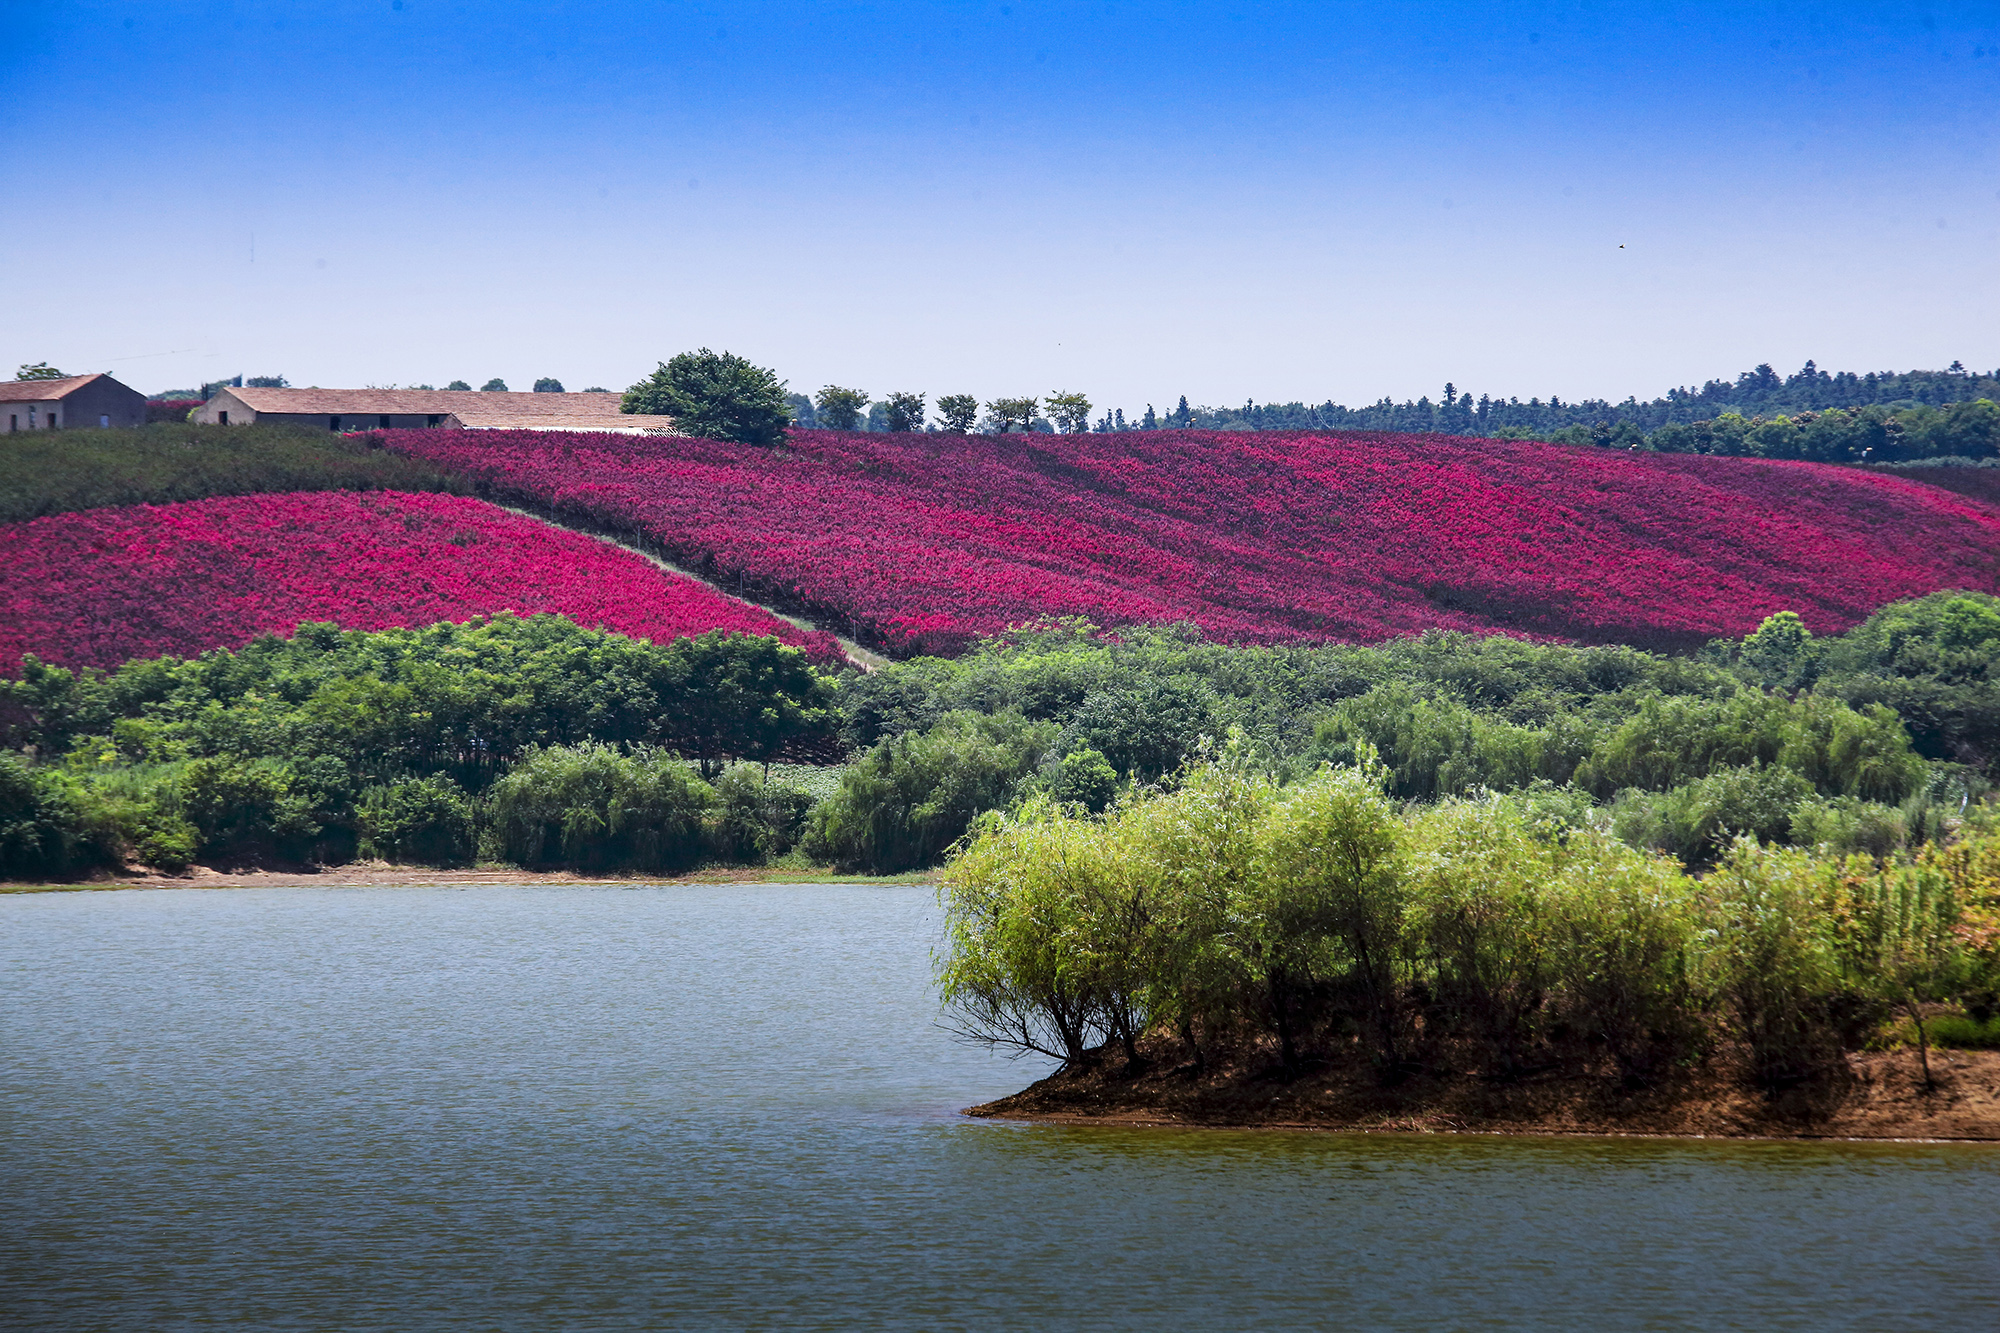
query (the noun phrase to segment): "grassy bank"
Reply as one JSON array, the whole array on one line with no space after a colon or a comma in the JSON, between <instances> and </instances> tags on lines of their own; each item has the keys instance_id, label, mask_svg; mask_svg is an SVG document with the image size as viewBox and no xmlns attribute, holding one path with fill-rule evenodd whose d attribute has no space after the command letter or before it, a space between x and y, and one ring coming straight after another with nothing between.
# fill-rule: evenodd
<instances>
[{"instance_id":1,"label":"grassy bank","mask_svg":"<svg viewBox=\"0 0 2000 1333\"><path fill-rule=\"evenodd\" d=\"M19 432L0 437L0 522L20 521L54 513L137 503L160 504L219 496L293 491L383 490L469 493L470 485L440 469L372 447L363 439L289 426L208 426L185 423L163 423L134 428Z\"/></svg>"}]
</instances>

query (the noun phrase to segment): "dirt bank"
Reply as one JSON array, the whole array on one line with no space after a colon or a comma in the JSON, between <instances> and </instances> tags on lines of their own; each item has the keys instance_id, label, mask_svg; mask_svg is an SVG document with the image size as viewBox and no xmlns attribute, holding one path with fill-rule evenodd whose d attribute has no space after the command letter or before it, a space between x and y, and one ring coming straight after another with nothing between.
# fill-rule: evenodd
<instances>
[{"instance_id":1,"label":"dirt bank","mask_svg":"<svg viewBox=\"0 0 2000 1333\"><path fill-rule=\"evenodd\" d=\"M1729 1052L1669 1085L1629 1091L1614 1079L1582 1072L1551 1071L1504 1084L1466 1075L1415 1074L1387 1088L1364 1063L1308 1066L1290 1075L1268 1058L1215 1063L1204 1074L1171 1063L1177 1054L1170 1046L1139 1074L1128 1073L1122 1055L1111 1054L1097 1067L1052 1075L1020 1093L967 1110L973 1116L1060 1122L1374 1131L1889 1139L2000 1140L2000 1051L1932 1051L1936 1088L1925 1090L1914 1050L1850 1055L1846 1076L1769 1097L1749 1087Z\"/></svg>"},{"instance_id":2,"label":"dirt bank","mask_svg":"<svg viewBox=\"0 0 2000 1333\"><path fill-rule=\"evenodd\" d=\"M928 882L931 876L923 873L883 877L835 874L827 869L755 867L701 870L678 876L639 873L592 876L561 872L533 872L510 868L425 869L366 862L337 867L223 871L200 867L185 875L122 874L74 882L46 884L0 883L0 893L138 889L432 886L465 887L512 885L609 885L831 883L895 884Z\"/></svg>"}]
</instances>

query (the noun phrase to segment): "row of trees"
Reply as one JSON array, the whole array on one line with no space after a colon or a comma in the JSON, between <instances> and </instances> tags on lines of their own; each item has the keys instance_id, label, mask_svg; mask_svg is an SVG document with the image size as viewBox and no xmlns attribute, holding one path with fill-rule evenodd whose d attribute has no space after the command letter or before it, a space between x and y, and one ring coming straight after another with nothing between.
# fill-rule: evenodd
<instances>
[{"instance_id":1,"label":"row of trees","mask_svg":"<svg viewBox=\"0 0 2000 1333\"><path fill-rule=\"evenodd\" d=\"M1976 375L1955 361L1947 370L1830 374L1811 362L1789 377L1764 364L1734 377L1676 389L1651 401L1477 396L1446 383L1439 397L1397 403L1387 397L1359 409L1333 402L1246 403L1240 408L1191 406L1185 396L1165 415L1149 404L1141 417L1128 421L1121 407L1091 420L1092 404L1084 394L1060 390L1043 397L996 398L982 405L971 395L943 395L936 401L936 420L927 423L924 393L897 392L875 401L865 392L831 384L812 396L790 393L774 372L733 355L703 349L679 355L626 392L624 410L677 417L695 434L767 445L781 438L786 424L888 431L1112 431L1172 428L1275 430L1360 429L1560 440L1672 451L1894 461L1900 458L1992 455L2000 446L1980 413L1971 422L1940 410L2000 399L2000 370ZM61 372L41 363L21 367L16 377L59 377ZM251 386L286 387L284 376L251 377ZM563 392L559 379L538 378L535 392ZM219 387L247 383L242 376L201 387L203 400ZM497 376L480 387L488 391L507 391ZM470 390L468 382L454 380L446 388Z\"/></svg>"},{"instance_id":2,"label":"row of trees","mask_svg":"<svg viewBox=\"0 0 2000 1333\"><path fill-rule=\"evenodd\" d=\"M1371 646L1223 647L1182 626L1099 633L1078 621L1018 630L957 659L913 659L835 683L776 641L717 635L653 646L538 616L358 635L319 625L237 650L74 673L27 661L20 679L0 684L0 744L17 753L41 795L0 818L37 874L117 859L266 853L339 860L365 844L406 855L367 811L434 801L448 783L478 825L491 792L532 754L611 746L577 771L603 774L630 761L636 790L663 790L660 763L691 765L689 780L713 785L736 763L850 747L860 752L787 827L818 862L883 873L937 864L982 814L1045 798L1093 814L1162 785L1220 743L1279 787L1305 780L1322 765L1381 765L1387 795L1420 806L1508 791L1623 843L1709 867L1737 837L1885 858L1938 841L1985 791L2000 747L2000 600L1973 594L1942 594L1890 606L1844 636L1816 637L1788 613L1693 659L1438 633ZM579 831L616 819L578 814L563 855L582 855ZM522 856L529 843L498 834L497 855ZM222 815L232 790L252 816Z\"/></svg>"},{"instance_id":3,"label":"row of trees","mask_svg":"<svg viewBox=\"0 0 2000 1333\"><path fill-rule=\"evenodd\" d=\"M1560 1063L1595 1069L1637 1087L1667 1080L1724 1044L1739 1045L1754 1081L1772 1090L1839 1076L1844 1051L1900 1009L1923 1043L1927 1004L1958 1003L1981 1021L2000 1008L2000 840L1988 835L1884 863L1731 843L1705 878L1601 834L1536 798L1480 796L1407 809L1388 797L1389 772L1368 757L1282 786L1236 756L1192 766L1169 789L1142 795L1095 819L1044 799L986 821L946 870L947 946L938 971L945 1004L965 1036L1081 1064L1114 1045L1132 1066L1145 1064L1147 1037L1201 1065L1218 1053L1269 1043L1284 1065L1363 1052L1387 1082L1418 1068L1463 1070L1505 1080Z\"/></svg>"},{"instance_id":4,"label":"row of trees","mask_svg":"<svg viewBox=\"0 0 2000 1333\"><path fill-rule=\"evenodd\" d=\"M2000 369L1984 374L1969 372L1955 360L1947 370L1829 374L1809 360L1800 371L1785 377L1764 364L1730 379L1713 379L1696 388L1681 387L1651 401L1587 399L1574 401L1467 394L1448 382L1439 396L1398 403L1386 397L1363 407L1349 407L1333 402L1245 403L1241 408L1180 406L1164 423L1202 428L1268 430L1347 429L1430 432L1477 436L1546 436L1558 430L1630 427L1643 434L1668 425L1708 421L1731 413L1748 419L1836 409L1934 407L1986 398L2000 400ZM1144 423L1126 428L1152 428Z\"/></svg>"},{"instance_id":5,"label":"row of trees","mask_svg":"<svg viewBox=\"0 0 2000 1333\"><path fill-rule=\"evenodd\" d=\"M889 432L931 431L964 435L980 428L999 434L1037 430L1076 434L1089 430L1092 405L1086 395L1056 390L1045 397L1000 397L981 405L973 395L945 395L936 400L936 420L927 424L925 393L895 392L875 403L864 391L829 384L812 397L789 395L795 419L802 426L848 431L860 429Z\"/></svg>"},{"instance_id":6,"label":"row of trees","mask_svg":"<svg viewBox=\"0 0 2000 1333\"><path fill-rule=\"evenodd\" d=\"M1110 637L1079 623L1017 631L956 660L914 659L848 682L841 702L848 740L869 750L815 815L819 851L840 866L889 872L934 863L983 810L1006 808L1039 793L1101 812L1119 795L1159 783L1225 736L1276 782L1298 781L1324 762L1349 765L1376 755L1395 799L1426 804L1483 791L1536 792L1607 835L1705 867L1737 836L1883 857L1939 838L1964 804L1985 792L2000 748L2000 684L1990 673L2000 639L2000 601L1978 594L1942 594L1890 606L1846 635L1815 639L1792 614L1775 615L1746 640L1720 642L1693 661L1615 647L1581 648L1439 633L1372 646L1225 648L1180 629L1125 628Z\"/></svg>"},{"instance_id":7,"label":"row of trees","mask_svg":"<svg viewBox=\"0 0 2000 1333\"><path fill-rule=\"evenodd\" d=\"M525 861L619 859L623 845L651 869L679 863L705 845L690 831L714 810L733 811L729 846L742 847L740 805L765 800L761 782L728 775L741 762L765 763L833 731L835 688L799 651L771 639L717 633L660 645L579 627L557 616L497 616L415 630L343 632L328 624L302 626L292 639L263 638L238 651L134 661L114 672L72 672L27 659L18 680L0 682L0 738L11 755L0 811L0 874L59 874L134 858L161 868L255 856L336 862L363 852L420 860L464 860L484 828L496 853ZM772 846L795 839L803 805L774 791Z\"/></svg>"}]
</instances>

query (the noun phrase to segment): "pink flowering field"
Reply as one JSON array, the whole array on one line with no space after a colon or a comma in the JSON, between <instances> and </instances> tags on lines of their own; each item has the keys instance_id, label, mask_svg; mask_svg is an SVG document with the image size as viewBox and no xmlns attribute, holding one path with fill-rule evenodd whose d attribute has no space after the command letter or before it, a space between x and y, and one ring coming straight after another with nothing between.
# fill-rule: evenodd
<instances>
[{"instance_id":1,"label":"pink flowering field","mask_svg":"<svg viewBox=\"0 0 2000 1333\"><path fill-rule=\"evenodd\" d=\"M2000 560L2000 509L1898 478L1810 463L1650 454L1440 436L1197 432L982 436L794 431L787 448L767 449L686 438L495 432L390 431L387 447L470 476L485 493L614 530L641 531L683 563L897 652L959 650L971 639L1038 616L1079 614L1106 625L1191 619L1223 641L1373 640L1437 627L1679 647L1746 632L1774 610L1796 610L1815 631L1840 631L1888 601L1951 586L1993 592Z\"/></svg>"},{"instance_id":2,"label":"pink flowering field","mask_svg":"<svg viewBox=\"0 0 2000 1333\"><path fill-rule=\"evenodd\" d=\"M780 637L826 659L839 655L831 636L803 632L762 610L595 538L557 528L469 497L382 491L247 495L157 506L142 505L71 512L0 527L0 671L13 672L25 652L64 666L113 666L129 658L236 646L268 631L287 635L302 621L332 621L352 630L413 627L500 611L560 613L580 623L657 641L719 629Z\"/></svg>"}]
</instances>

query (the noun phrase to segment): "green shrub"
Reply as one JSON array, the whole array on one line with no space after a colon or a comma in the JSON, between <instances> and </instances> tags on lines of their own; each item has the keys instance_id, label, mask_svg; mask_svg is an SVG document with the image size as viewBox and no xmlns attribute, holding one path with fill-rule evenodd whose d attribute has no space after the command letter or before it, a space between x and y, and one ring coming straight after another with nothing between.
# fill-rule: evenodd
<instances>
[{"instance_id":1,"label":"green shrub","mask_svg":"<svg viewBox=\"0 0 2000 1333\"><path fill-rule=\"evenodd\" d=\"M727 770L713 785L715 804L710 816L709 835L714 853L725 860L749 864L763 864L788 854L800 841L815 798L806 790L779 780L768 780L757 766L739 765Z\"/></svg>"},{"instance_id":2,"label":"green shrub","mask_svg":"<svg viewBox=\"0 0 2000 1333\"><path fill-rule=\"evenodd\" d=\"M706 847L705 820L715 801L714 791L687 765L656 750L638 749L629 754L599 742L533 750L489 790L486 807L488 849L497 857L531 868L559 866L582 870L630 869L664 871L683 870L699 862Z\"/></svg>"},{"instance_id":3,"label":"green shrub","mask_svg":"<svg viewBox=\"0 0 2000 1333\"><path fill-rule=\"evenodd\" d=\"M1788 849L1760 848L1746 837L1731 846L1703 887L1712 924L1698 966L1725 1007L1734 1031L1749 1048L1754 1078L1773 1091L1818 1079L1839 1068L1843 1044L1835 1003L1843 987L1830 921L1820 906L1821 879L1808 855Z\"/></svg>"},{"instance_id":4,"label":"green shrub","mask_svg":"<svg viewBox=\"0 0 2000 1333\"><path fill-rule=\"evenodd\" d=\"M1048 776L1048 789L1056 800L1082 807L1092 813L1101 813L1112 803L1118 792L1119 775L1106 756L1096 749L1084 748L1065 754Z\"/></svg>"},{"instance_id":5,"label":"green shrub","mask_svg":"<svg viewBox=\"0 0 2000 1333\"><path fill-rule=\"evenodd\" d=\"M1038 769L1057 734L1053 724L1031 722L1015 712L983 717L969 712L954 712L927 731L882 741L848 769L834 795L815 807L803 846L808 855L848 871L890 874L937 863L980 813L1010 805L1021 783Z\"/></svg>"},{"instance_id":6,"label":"green shrub","mask_svg":"<svg viewBox=\"0 0 2000 1333\"><path fill-rule=\"evenodd\" d=\"M108 829L86 786L60 771L31 766L19 757L0 751L0 876L15 878L70 875L98 866L116 866L119 861L115 835Z\"/></svg>"},{"instance_id":7,"label":"green shrub","mask_svg":"<svg viewBox=\"0 0 2000 1333\"><path fill-rule=\"evenodd\" d=\"M475 829L472 802L462 788L446 775L427 775L372 787L363 792L357 806L361 854L395 862L456 866L470 859L475 849Z\"/></svg>"},{"instance_id":8,"label":"green shrub","mask_svg":"<svg viewBox=\"0 0 2000 1333\"><path fill-rule=\"evenodd\" d=\"M1982 1021L1968 1015L1958 1014L1932 1016L1926 1020L1927 1035L1931 1044L1942 1048L1991 1050L2000 1049L2000 1015Z\"/></svg>"}]
</instances>

